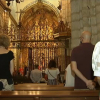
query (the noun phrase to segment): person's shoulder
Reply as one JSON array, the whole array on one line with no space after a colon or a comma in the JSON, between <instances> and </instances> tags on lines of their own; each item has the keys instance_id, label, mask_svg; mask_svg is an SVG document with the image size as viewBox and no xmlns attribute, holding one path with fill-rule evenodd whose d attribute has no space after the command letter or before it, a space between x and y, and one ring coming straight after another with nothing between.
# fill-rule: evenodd
<instances>
[{"instance_id":1,"label":"person's shoulder","mask_svg":"<svg viewBox=\"0 0 100 100\"><path fill-rule=\"evenodd\" d=\"M37 71L35 70L34 68L31 72L33 73Z\"/></svg>"},{"instance_id":2,"label":"person's shoulder","mask_svg":"<svg viewBox=\"0 0 100 100\"><path fill-rule=\"evenodd\" d=\"M55 67L55 69L59 70L58 66L56 69Z\"/></svg>"},{"instance_id":3,"label":"person's shoulder","mask_svg":"<svg viewBox=\"0 0 100 100\"><path fill-rule=\"evenodd\" d=\"M100 41L96 43L95 46L95 47L99 47L100 45Z\"/></svg>"},{"instance_id":4,"label":"person's shoulder","mask_svg":"<svg viewBox=\"0 0 100 100\"><path fill-rule=\"evenodd\" d=\"M78 45L72 49L76 49L75 50L81 47L83 45L81 44L79 45Z\"/></svg>"},{"instance_id":5,"label":"person's shoulder","mask_svg":"<svg viewBox=\"0 0 100 100\"><path fill-rule=\"evenodd\" d=\"M71 65L70 63L67 67L67 68L71 67Z\"/></svg>"},{"instance_id":6,"label":"person's shoulder","mask_svg":"<svg viewBox=\"0 0 100 100\"><path fill-rule=\"evenodd\" d=\"M79 50L80 46L81 45L74 47L72 51L75 52L75 51Z\"/></svg>"},{"instance_id":7,"label":"person's shoulder","mask_svg":"<svg viewBox=\"0 0 100 100\"><path fill-rule=\"evenodd\" d=\"M65 70L68 70L71 66L69 63Z\"/></svg>"},{"instance_id":8,"label":"person's shoulder","mask_svg":"<svg viewBox=\"0 0 100 100\"><path fill-rule=\"evenodd\" d=\"M58 66L57 68L50 68L47 70L54 71L59 70Z\"/></svg>"},{"instance_id":9,"label":"person's shoulder","mask_svg":"<svg viewBox=\"0 0 100 100\"><path fill-rule=\"evenodd\" d=\"M90 46L92 49L93 51L95 46L95 44L94 46L91 42Z\"/></svg>"},{"instance_id":10,"label":"person's shoulder","mask_svg":"<svg viewBox=\"0 0 100 100\"><path fill-rule=\"evenodd\" d=\"M13 54L13 53L10 49L8 52L9 54Z\"/></svg>"},{"instance_id":11,"label":"person's shoulder","mask_svg":"<svg viewBox=\"0 0 100 100\"><path fill-rule=\"evenodd\" d=\"M59 71L59 68L56 68L57 71Z\"/></svg>"}]
</instances>

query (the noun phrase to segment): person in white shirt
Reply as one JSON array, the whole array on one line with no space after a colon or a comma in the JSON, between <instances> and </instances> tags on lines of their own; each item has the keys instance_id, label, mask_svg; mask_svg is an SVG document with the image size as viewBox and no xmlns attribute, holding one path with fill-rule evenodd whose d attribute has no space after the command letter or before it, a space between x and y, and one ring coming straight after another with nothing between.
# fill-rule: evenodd
<instances>
[{"instance_id":1,"label":"person in white shirt","mask_svg":"<svg viewBox=\"0 0 100 100\"><path fill-rule=\"evenodd\" d=\"M45 73L48 77L48 81L47 84L50 85L57 85L58 83L57 79L58 81L58 74L60 73L58 67L57 69L55 60L50 60L49 65L48 63L48 67L45 71Z\"/></svg>"},{"instance_id":2,"label":"person in white shirt","mask_svg":"<svg viewBox=\"0 0 100 100\"><path fill-rule=\"evenodd\" d=\"M95 46L92 56L92 68L94 72L94 76L96 76L99 84L100 86L100 42L98 42Z\"/></svg>"},{"instance_id":3,"label":"person in white shirt","mask_svg":"<svg viewBox=\"0 0 100 100\"><path fill-rule=\"evenodd\" d=\"M71 68L71 64L69 64L65 70L65 77L64 75L65 83L65 87L74 87L74 82L75 84L74 79L74 72L72 72Z\"/></svg>"},{"instance_id":4,"label":"person in white shirt","mask_svg":"<svg viewBox=\"0 0 100 100\"><path fill-rule=\"evenodd\" d=\"M40 83L40 82L42 78L42 72L38 69L38 65L35 65L35 69L31 71L30 78L31 79L33 83Z\"/></svg>"}]
</instances>

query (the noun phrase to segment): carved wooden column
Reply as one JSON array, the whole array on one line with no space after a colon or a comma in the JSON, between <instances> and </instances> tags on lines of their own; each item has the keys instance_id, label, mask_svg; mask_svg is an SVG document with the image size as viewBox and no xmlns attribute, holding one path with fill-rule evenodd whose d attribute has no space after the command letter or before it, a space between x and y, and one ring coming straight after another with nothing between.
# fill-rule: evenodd
<instances>
[{"instance_id":1,"label":"carved wooden column","mask_svg":"<svg viewBox=\"0 0 100 100\"><path fill-rule=\"evenodd\" d=\"M66 40L71 37L71 31L69 27L68 28L68 24L63 24L65 23L61 20L59 23L58 27L55 29L54 38L58 40L59 42L58 53L59 51L58 56L58 65L61 66L61 71L65 71L66 65L66 55L67 57L66 52Z\"/></svg>"}]
</instances>

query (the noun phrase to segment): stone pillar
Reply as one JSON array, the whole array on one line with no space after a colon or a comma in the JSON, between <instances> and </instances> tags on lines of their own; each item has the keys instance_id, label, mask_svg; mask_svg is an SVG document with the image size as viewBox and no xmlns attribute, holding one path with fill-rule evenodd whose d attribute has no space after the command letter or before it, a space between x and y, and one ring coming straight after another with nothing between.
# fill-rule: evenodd
<instances>
[{"instance_id":1,"label":"stone pillar","mask_svg":"<svg viewBox=\"0 0 100 100\"><path fill-rule=\"evenodd\" d=\"M83 30L84 31L90 31L92 33L92 37L91 41L93 44L98 43L96 42L100 40L100 0L71 0L71 19L72 17L71 25L71 29L72 31L71 36L72 34L71 43L71 47L72 49L78 45L79 45L80 40L79 38Z\"/></svg>"},{"instance_id":2,"label":"stone pillar","mask_svg":"<svg viewBox=\"0 0 100 100\"><path fill-rule=\"evenodd\" d=\"M90 6L89 4L90 17L89 15L91 28L92 36L92 41L91 41L94 45L97 41L97 24L96 11L95 6L96 8L96 1L94 0L90 0L90 4L89 2Z\"/></svg>"},{"instance_id":3,"label":"stone pillar","mask_svg":"<svg viewBox=\"0 0 100 100\"><path fill-rule=\"evenodd\" d=\"M81 5L81 2L78 2L83 0L71 0L71 18L72 16L71 23L71 48L73 48L77 46L78 44L79 46L80 40L79 41L80 34L80 30L83 25L81 22L81 18L80 19L81 15L78 3L80 3ZM76 5L77 5L77 6L76 7ZM80 17L79 18L79 16L80 16ZM81 26L80 24L81 23Z\"/></svg>"},{"instance_id":4,"label":"stone pillar","mask_svg":"<svg viewBox=\"0 0 100 100\"><path fill-rule=\"evenodd\" d=\"M96 17L95 15L96 19L96 23L95 28L98 29L94 31L96 31L95 34L94 41L96 38L96 42L100 41L100 0L95 0L95 6L94 11L95 9L95 13Z\"/></svg>"},{"instance_id":5,"label":"stone pillar","mask_svg":"<svg viewBox=\"0 0 100 100\"><path fill-rule=\"evenodd\" d=\"M62 19L64 23L68 22L68 25L71 26L71 11L70 4L70 0L61 0L62 10L61 8L61 13Z\"/></svg>"}]
</instances>

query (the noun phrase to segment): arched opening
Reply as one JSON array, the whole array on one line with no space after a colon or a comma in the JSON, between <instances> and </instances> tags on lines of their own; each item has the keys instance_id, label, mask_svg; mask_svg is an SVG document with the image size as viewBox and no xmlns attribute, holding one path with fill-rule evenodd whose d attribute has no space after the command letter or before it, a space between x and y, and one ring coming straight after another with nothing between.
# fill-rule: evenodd
<instances>
[{"instance_id":1,"label":"arched opening","mask_svg":"<svg viewBox=\"0 0 100 100\"><path fill-rule=\"evenodd\" d=\"M24 12L20 17L19 29L19 33L18 40L16 41L12 41L17 43L18 52L18 56L20 56L16 58L21 58L17 61L18 65L17 66L24 68L25 66L29 67L29 70L33 69L33 65L37 63L39 64L41 70L44 70L47 66L48 68L48 63L50 59L55 59L58 65L58 63L59 49L58 49L61 43L59 45L59 41L54 40L54 31L55 29L58 25L59 18L57 13L58 12L52 9L54 9L53 7L42 2L37 2L37 3L31 6L30 9L28 8L22 11Z\"/></svg>"}]
</instances>

